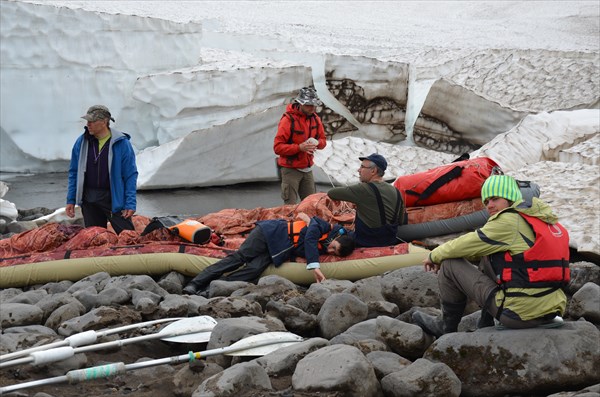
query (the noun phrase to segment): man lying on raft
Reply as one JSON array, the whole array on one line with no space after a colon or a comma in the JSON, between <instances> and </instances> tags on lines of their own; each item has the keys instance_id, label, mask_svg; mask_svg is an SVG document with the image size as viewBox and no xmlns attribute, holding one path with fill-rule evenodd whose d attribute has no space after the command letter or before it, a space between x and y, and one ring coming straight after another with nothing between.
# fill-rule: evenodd
<instances>
[{"instance_id":1,"label":"man lying on raft","mask_svg":"<svg viewBox=\"0 0 600 397\"><path fill-rule=\"evenodd\" d=\"M238 250L200 272L182 291L187 294L205 295L211 281L220 278L225 273L232 272L221 279L228 281L242 281L255 282L266 268L272 263L277 267L286 261L298 256L307 258L307 269L313 271L317 283L326 279L320 269L319 254L325 254L336 255L342 257L348 256L353 252L355 245L353 239L346 235L346 230L339 224L332 225L318 217L309 218L305 213L299 213L298 221L274 220L259 221Z\"/></svg>"}]
</instances>

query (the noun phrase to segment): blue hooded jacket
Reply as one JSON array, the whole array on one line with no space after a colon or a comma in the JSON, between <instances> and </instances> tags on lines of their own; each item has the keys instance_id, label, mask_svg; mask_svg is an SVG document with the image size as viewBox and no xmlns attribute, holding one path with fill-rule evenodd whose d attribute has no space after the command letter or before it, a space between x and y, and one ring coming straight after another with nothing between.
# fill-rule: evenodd
<instances>
[{"instance_id":1,"label":"blue hooded jacket","mask_svg":"<svg viewBox=\"0 0 600 397\"><path fill-rule=\"evenodd\" d=\"M297 247L294 247L288 233L288 221L284 220L269 220L257 222L257 227L260 227L265 237L269 251L274 265L278 267L286 261L296 256L305 257L308 263L319 261L319 255L327 252L327 247L332 240L340 234L341 225L331 225L324 220L318 217L313 217L309 225L301 229ZM319 240L323 234L328 234L328 238L321 242L322 249L319 252Z\"/></svg>"},{"instance_id":2,"label":"blue hooded jacket","mask_svg":"<svg viewBox=\"0 0 600 397\"><path fill-rule=\"evenodd\" d=\"M117 213L125 209L136 210L136 192L138 171L136 166L134 150L130 142L130 135L111 128L111 136L108 157L110 185L112 204L112 212ZM67 197L67 204L74 204L81 205L83 196L84 182L89 146L88 139L85 139L87 132L78 137L72 149L69 171Z\"/></svg>"}]
</instances>

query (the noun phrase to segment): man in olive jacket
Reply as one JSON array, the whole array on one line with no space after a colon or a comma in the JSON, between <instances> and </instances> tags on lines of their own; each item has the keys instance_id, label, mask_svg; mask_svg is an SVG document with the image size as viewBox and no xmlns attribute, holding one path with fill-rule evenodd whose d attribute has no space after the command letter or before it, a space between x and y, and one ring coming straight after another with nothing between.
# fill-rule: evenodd
<instances>
[{"instance_id":1,"label":"man in olive jacket","mask_svg":"<svg viewBox=\"0 0 600 397\"><path fill-rule=\"evenodd\" d=\"M359 157L361 164L358 170L360 183L344 187L331 188L326 194L333 200L352 202L356 205L355 227L352 236L358 246L369 247L380 247L397 244L401 242L396 236L399 225L404 224L404 203L398 189L382 179L387 167L387 162L383 155L374 153L365 157Z\"/></svg>"}]
</instances>

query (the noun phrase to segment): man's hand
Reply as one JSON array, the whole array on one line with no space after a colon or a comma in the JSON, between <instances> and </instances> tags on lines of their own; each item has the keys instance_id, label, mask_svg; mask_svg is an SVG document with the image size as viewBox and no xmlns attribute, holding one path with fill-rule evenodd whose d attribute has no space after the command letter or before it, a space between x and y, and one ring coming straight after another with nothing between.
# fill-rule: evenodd
<instances>
[{"instance_id":1,"label":"man's hand","mask_svg":"<svg viewBox=\"0 0 600 397\"><path fill-rule=\"evenodd\" d=\"M433 272L436 274L438 273L440 269L440 265L438 264L436 264L431 261L429 256L428 256L423 260L424 270L427 272Z\"/></svg>"},{"instance_id":2,"label":"man's hand","mask_svg":"<svg viewBox=\"0 0 600 397\"><path fill-rule=\"evenodd\" d=\"M308 215L303 212L300 212L295 216L299 219L305 223L306 223L307 227L310 224L311 220L311 219Z\"/></svg>"},{"instance_id":3,"label":"man's hand","mask_svg":"<svg viewBox=\"0 0 600 397\"><path fill-rule=\"evenodd\" d=\"M303 152L306 152L310 154L313 154L316 149L317 151L317 144L309 143L307 140L306 142L300 143L299 146L299 150Z\"/></svg>"},{"instance_id":4,"label":"man's hand","mask_svg":"<svg viewBox=\"0 0 600 397\"><path fill-rule=\"evenodd\" d=\"M75 214L75 205L73 204L67 204L65 208L65 212L68 217L70 218L74 218Z\"/></svg>"},{"instance_id":5,"label":"man's hand","mask_svg":"<svg viewBox=\"0 0 600 397\"><path fill-rule=\"evenodd\" d=\"M126 210L122 210L121 213L122 217L126 219L131 218L135 212L135 210L131 210L125 209Z\"/></svg>"},{"instance_id":6,"label":"man's hand","mask_svg":"<svg viewBox=\"0 0 600 397\"><path fill-rule=\"evenodd\" d=\"M326 280L326 278L319 268L313 270L314 276L317 283L319 283Z\"/></svg>"}]
</instances>

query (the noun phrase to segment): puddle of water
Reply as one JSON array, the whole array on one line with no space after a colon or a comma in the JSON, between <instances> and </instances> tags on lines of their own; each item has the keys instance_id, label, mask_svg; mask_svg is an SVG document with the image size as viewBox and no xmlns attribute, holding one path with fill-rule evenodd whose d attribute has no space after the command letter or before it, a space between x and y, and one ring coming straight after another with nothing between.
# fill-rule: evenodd
<instances>
[{"instance_id":1,"label":"puddle of water","mask_svg":"<svg viewBox=\"0 0 600 397\"><path fill-rule=\"evenodd\" d=\"M148 217L173 215L184 216L199 216L218 211L225 208L239 208L250 209L260 207L270 207L281 206L283 202L280 197L280 184L276 182L270 183L253 183L219 187L142 191L138 191L137 198L137 213ZM51 174L25 175L21 174L0 174L0 179L9 185L9 192L2 198L15 204L18 209L28 209L42 207L53 209L64 207L65 202L68 177L66 173L53 173ZM317 186L317 191L327 191L329 186Z\"/></svg>"}]
</instances>

